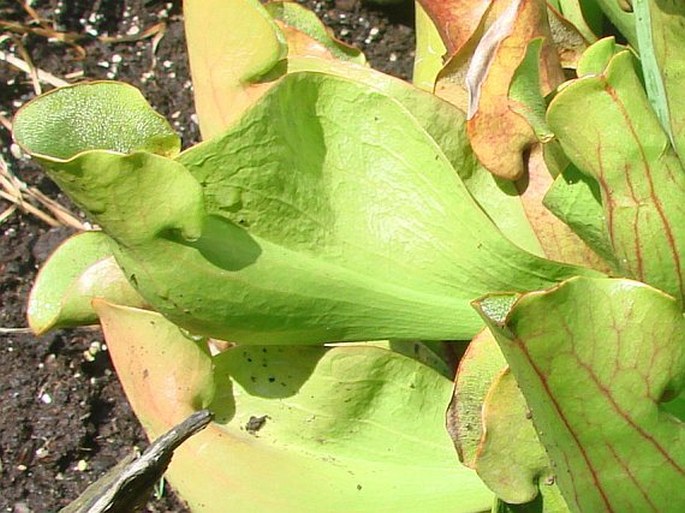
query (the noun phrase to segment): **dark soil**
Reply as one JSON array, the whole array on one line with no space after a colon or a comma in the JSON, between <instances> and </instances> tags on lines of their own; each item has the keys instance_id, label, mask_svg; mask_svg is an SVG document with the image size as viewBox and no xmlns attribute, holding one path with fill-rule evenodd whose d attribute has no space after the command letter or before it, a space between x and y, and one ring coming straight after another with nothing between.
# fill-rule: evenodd
<instances>
[{"instance_id":1,"label":"dark soil","mask_svg":"<svg viewBox=\"0 0 685 513\"><path fill-rule=\"evenodd\" d=\"M88 485L133 449L147 446L144 433L132 413L114 373L106 350L99 350L103 337L98 329L63 330L38 338L19 333L0 333L0 511L20 513L55 511L69 503ZM14 35L25 47L36 67L73 82L85 79L108 78L129 82L142 89L148 100L176 126L186 146L198 140L198 128L192 120L192 95L185 52L180 3L149 0L39 0L31 3L38 15L56 29L85 35L78 43L85 52L83 59L78 47L50 40L36 34ZM382 8L352 0L318 1L300 1L312 9L344 40L363 48L373 67L405 79L410 75L413 58L412 2ZM66 228L50 229L37 218L17 211L0 225L0 328L25 327L25 304L37 270L52 249L71 232ZM35 95L29 76L0 59L0 115L10 120L19 106ZM23 180L68 206L68 202L33 163L13 157L8 129L0 127L0 149L11 170ZM0 0L0 20L36 26L19 1ZM188 511L168 488L161 497L150 502L146 511ZM162 20L167 28L155 51L156 63L153 67L153 39L136 37ZM0 50L21 57L15 39L1 37ZM129 35L131 40L106 44L97 37ZM0 197L0 215L11 205Z\"/></svg>"}]
</instances>

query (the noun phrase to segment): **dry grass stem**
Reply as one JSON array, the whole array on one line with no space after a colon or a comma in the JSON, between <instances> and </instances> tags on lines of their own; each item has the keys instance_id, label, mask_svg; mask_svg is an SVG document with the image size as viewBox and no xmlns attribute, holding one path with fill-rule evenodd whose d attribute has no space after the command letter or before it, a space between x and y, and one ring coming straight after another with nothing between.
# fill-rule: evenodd
<instances>
[{"instance_id":1,"label":"dry grass stem","mask_svg":"<svg viewBox=\"0 0 685 513\"><path fill-rule=\"evenodd\" d=\"M68 85L68 82L34 66L14 55L8 52L0 51L0 60L7 62L9 64L33 77L34 71L37 80L55 87L59 87ZM37 87L34 81L34 89Z\"/></svg>"},{"instance_id":2,"label":"dry grass stem","mask_svg":"<svg viewBox=\"0 0 685 513\"><path fill-rule=\"evenodd\" d=\"M8 168L4 159L0 156L0 198L14 204L0 214L0 223L5 221L17 208L39 219L52 227L63 226L68 226L81 231L88 229L84 223L60 204L46 196L35 187L31 187L16 177Z\"/></svg>"},{"instance_id":3,"label":"dry grass stem","mask_svg":"<svg viewBox=\"0 0 685 513\"><path fill-rule=\"evenodd\" d=\"M34 332L29 328L28 327L24 328L6 328L0 327L0 334L29 334Z\"/></svg>"}]
</instances>

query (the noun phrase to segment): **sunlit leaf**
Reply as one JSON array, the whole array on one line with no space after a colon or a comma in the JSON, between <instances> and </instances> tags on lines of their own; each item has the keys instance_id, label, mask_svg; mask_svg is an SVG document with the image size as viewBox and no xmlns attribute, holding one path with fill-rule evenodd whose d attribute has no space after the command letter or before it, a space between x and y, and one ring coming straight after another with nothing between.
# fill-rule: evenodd
<instances>
[{"instance_id":1,"label":"sunlit leaf","mask_svg":"<svg viewBox=\"0 0 685 513\"><path fill-rule=\"evenodd\" d=\"M608 263L611 268L616 269L620 268L613 253L601 200L601 193L597 181L591 177L582 173L570 163L565 170L556 179L542 199L544 207L560 219L576 233L590 247Z\"/></svg>"},{"instance_id":2,"label":"sunlit leaf","mask_svg":"<svg viewBox=\"0 0 685 513\"><path fill-rule=\"evenodd\" d=\"M635 0L634 5L640 58L647 94L651 104L682 161L685 161L685 45L685 3L671 0Z\"/></svg>"},{"instance_id":3,"label":"sunlit leaf","mask_svg":"<svg viewBox=\"0 0 685 513\"><path fill-rule=\"evenodd\" d=\"M469 93L468 120L467 128L473 148L479 159L488 170L497 176L508 179L517 179L524 174L523 154L537 139L533 130L524 118L512 110L509 99L510 87L520 65L525 59L529 42L540 37L550 40L545 4L536 0L511 0L507 7L488 28L475 50L466 75L466 81ZM548 43L541 48L540 81L537 87L544 96L562 81L563 77L557 54Z\"/></svg>"},{"instance_id":4,"label":"sunlit leaf","mask_svg":"<svg viewBox=\"0 0 685 513\"><path fill-rule=\"evenodd\" d=\"M579 61L577 68L577 75L581 77L588 75L604 73L611 60L616 54L626 50L626 47L616 44L614 36L604 38L598 41L586 50Z\"/></svg>"},{"instance_id":5,"label":"sunlit leaf","mask_svg":"<svg viewBox=\"0 0 685 513\"><path fill-rule=\"evenodd\" d=\"M326 28L316 15L311 11L294 2L282 1L276 1L265 4L265 9L272 17L282 23L282 29L288 42L288 53L290 57L297 55L319 55L324 58L335 58L343 60L348 60L362 65L366 62L365 57L359 49L349 46L334 38L330 29ZM300 34L295 33L289 34L291 30Z\"/></svg>"},{"instance_id":6,"label":"sunlit leaf","mask_svg":"<svg viewBox=\"0 0 685 513\"><path fill-rule=\"evenodd\" d=\"M545 260L527 254L508 241L473 200L444 153L412 115L394 99L353 81L317 73L289 74L225 134L182 153L175 161L145 153L119 155L104 151L85 152L66 162L55 160L47 163L55 178L119 245L114 254L128 277L153 307L188 330L228 340L279 343L406 338L458 340L471 337L482 326L468 302L490 290L530 290L548 286L570 276L594 272ZM45 139L64 131L59 124L39 126Z\"/></svg>"},{"instance_id":7,"label":"sunlit leaf","mask_svg":"<svg viewBox=\"0 0 685 513\"><path fill-rule=\"evenodd\" d=\"M485 298L475 304L494 333L531 410L534 423L554 465L556 481L572 511L637 511L680 512L685 508L685 497L675 491L685 487L685 430L682 420L667 412L663 404L682 393L685 376L685 322L679 303L662 292L643 284L627 280L574 278L553 289L516 296ZM502 299L515 302L507 313L490 314L488 303L496 299L500 305Z\"/></svg>"},{"instance_id":8,"label":"sunlit leaf","mask_svg":"<svg viewBox=\"0 0 685 513\"><path fill-rule=\"evenodd\" d=\"M493 0L417 0L423 9L433 22L440 34L450 57L460 51L463 47L474 35L483 21L483 17L491 6Z\"/></svg>"},{"instance_id":9,"label":"sunlit leaf","mask_svg":"<svg viewBox=\"0 0 685 513\"><path fill-rule=\"evenodd\" d=\"M507 366L506 361L492 333L486 328L473 339L459 365L456 378L453 397L447 412L447 427L462 462L475 470L484 482L503 502L520 505L531 503L524 511L555 512L567 511L563 500L558 495L549 461L532 424L530 413L523 397ZM541 492L545 498L538 497Z\"/></svg>"},{"instance_id":10,"label":"sunlit leaf","mask_svg":"<svg viewBox=\"0 0 685 513\"><path fill-rule=\"evenodd\" d=\"M167 477L184 499L198 512L249 512L258 511L299 512L385 512L408 511L475 513L488 509L493 497L472 471L458 465L443 425L444 405L450 396L451 382L426 366L394 352L371 346L325 348L321 347L237 346L211 358L200 341L194 342L158 314L99 302L97 307L117 372L134 410L151 438L159 436L189 412L207 405L215 414L215 422L176 450Z\"/></svg>"},{"instance_id":11,"label":"sunlit leaf","mask_svg":"<svg viewBox=\"0 0 685 513\"><path fill-rule=\"evenodd\" d=\"M432 92L435 86L437 76L444 63L443 60L446 56L447 50L434 23L419 2L415 3L415 22L416 44L415 56L412 81L418 88Z\"/></svg>"},{"instance_id":12,"label":"sunlit leaf","mask_svg":"<svg viewBox=\"0 0 685 513\"><path fill-rule=\"evenodd\" d=\"M541 145L535 145L527 157L526 164L528 175L516 182L516 186L519 193L518 198L547 258L558 261L581 265L604 271L609 271L605 261L587 245L577 233L544 205L543 200L555 181L546 165Z\"/></svg>"},{"instance_id":13,"label":"sunlit leaf","mask_svg":"<svg viewBox=\"0 0 685 513\"><path fill-rule=\"evenodd\" d=\"M68 86L42 94L40 102L32 102L24 106L14 120L12 127L14 137L36 157L48 156L52 159L68 159L79 153L91 150L106 150L123 154L138 151L144 151L168 157L176 156L180 150L180 139L166 120L151 108L138 89L123 83L104 81L97 81L73 86ZM50 137L43 137L45 130L50 130L55 126L60 126L60 131Z\"/></svg>"},{"instance_id":14,"label":"sunlit leaf","mask_svg":"<svg viewBox=\"0 0 685 513\"><path fill-rule=\"evenodd\" d=\"M546 111L546 103L541 91L539 65L543 40L538 37L529 43L524 57L512 76L508 93L510 109L524 118L533 130L538 140L542 142L549 142L554 135L547 125L545 117Z\"/></svg>"},{"instance_id":15,"label":"sunlit leaf","mask_svg":"<svg viewBox=\"0 0 685 513\"><path fill-rule=\"evenodd\" d=\"M478 449L483 433L482 410L484 402L488 392L496 378L506 367L506 362L491 332L486 327L473 338L459 364L457 371L453 395L447 413L447 428L453 440L460 459L463 463L471 468L475 468L478 455Z\"/></svg>"},{"instance_id":16,"label":"sunlit leaf","mask_svg":"<svg viewBox=\"0 0 685 513\"><path fill-rule=\"evenodd\" d=\"M584 22L580 21L580 26L568 19L558 10L548 4L547 10L551 36L561 64L565 68L575 68L580 57L589 44L597 39ZM569 0L575 4L576 0Z\"/></svg>"},{"instance_id":17,"label":"sunlit leaf","mask_svg":"<svg viewBox=\"0 0 685 513\"><path fill-rule=\"evenodd\" d=\"M635 17L631 7L632 0L593 0L601 9L609 20L620 32L626 39L631 46L638 47L635 23Z\"/></svg>"},{"instance_id":18,"label":"sunlit leaf","mask_svg":"<svg viewBox=\"0 0 685 513\"><path fill-rule=\"evenodd\" d=\"M131 286L123 273L114 260L111 247L111 240L101 232L86 232L72 237L58 247L42 267L35 282L29 298L27 314L29 325L38 335L55 328L97 323L97 316L91 306L92 298L103 298L122 304L133 306L144 306L143 300Z\"/></svg>"},{"instance_id":19,"label":"sunlit leaf","mask_svg":"<svg viewBox=\"0 0 685 513\"><path fill-rule=\"evenodd\" d=\"M284 36L258 0L184 0L183 7L185 32L188 45L188 53L194 88L195 105L203 138L207 139L221 132L236 119L252 104L271 87L269 83L261 83L262 78L288 53Z\"/></svg>"},{"instance_id":20,"label":"sunlit leaf","mask_svg":"<svg viewBox=\"0 0 685 513\"><path fill-rule=\"evenodd\" d=\"M602 74L585 76L569 84L552 101L547 118L566 153L578 168L598 181L600 186L608 234L622 272L627 276L651 284L681 299L684 293L682 257L685 252L685 208L682 199L685 188L685 171L651 107L635 69L633 57L628 50L613 56Z\"/></svg>"},{"instance_id":21,"label":"sunlit leaf","mask_svg":"<svg viewBox=\"0 0 685 513\"><path fill-rule=\"evenodd\" d=\"M592 43L597 39L595 30L601 30L601 12L593 0L560 0L556 9L565 19L575 27L578 33L582 35L586 42Z\"/></svg>"},{"instance_id":22,"label":"sunlit leaf","mask_svg":"<svg viewBox=\"0 0 685 513\"><path fill-rule=\"evenodd\" d=\"M560 495L555 485L554 471L533 425L527 404L508 366L494 380L484 401L482 414L483 434L479 444L475 467L478 474L499 499L511 504L525 504L533 501L541 494L550 501L554 495ZM561 497L555 501L561 503L541 508L545 513L569 511Z\"/></svg>"}]
</instances>

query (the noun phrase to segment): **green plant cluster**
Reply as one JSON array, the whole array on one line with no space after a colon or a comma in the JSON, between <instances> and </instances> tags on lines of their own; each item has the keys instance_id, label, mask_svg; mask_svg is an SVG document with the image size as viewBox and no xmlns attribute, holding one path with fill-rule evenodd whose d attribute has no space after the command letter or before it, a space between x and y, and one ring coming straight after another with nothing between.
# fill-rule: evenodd
<instances>
[{"instance_id":1,"label":"green plant cluster","mask_svg":"<svg viewBox=\"0 0 685 513\"><path fill-rule=\"evenodd\" d=\"M38 334L57 327L100 322L126 395L151 438L157 437L198 409L210 408L216 420L177 451L167 476L195 511L360 512L680 512L685 510L685 318L685 226L685 4L667 0L492 0L417 1L417 56L413 85L370 69L361 53L335 40L310 12L291 2L185 0L184 15L203 142L181 151L179 138L135 88L118 82L91 82L53 90L23 107L14 120L14 139L102 230L78 234L57 249L40 273L29 300L29 323ZM468 344L453 381L454 349Z\"/></svg>"}]
</instances>

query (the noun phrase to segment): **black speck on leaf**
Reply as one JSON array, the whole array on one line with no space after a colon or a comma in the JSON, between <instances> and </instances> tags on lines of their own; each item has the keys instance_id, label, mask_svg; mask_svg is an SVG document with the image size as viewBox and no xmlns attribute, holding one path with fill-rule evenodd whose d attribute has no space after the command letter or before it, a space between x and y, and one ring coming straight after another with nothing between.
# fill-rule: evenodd
<instances>
[{"instance_id":1,"label":"black speck on leaf","mask_svg":"<svg viewBox=\"0 0 685 513\"><path fill-rule=\"evenodd\" d=\"M265 426L266 420L270 417L267 415L262 416L251 416L245 426L245 430L250 434L254 435Z\"/></svg>"}]
</instances>

